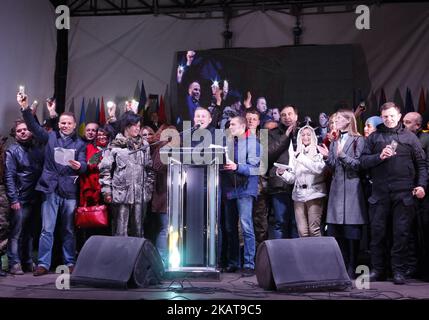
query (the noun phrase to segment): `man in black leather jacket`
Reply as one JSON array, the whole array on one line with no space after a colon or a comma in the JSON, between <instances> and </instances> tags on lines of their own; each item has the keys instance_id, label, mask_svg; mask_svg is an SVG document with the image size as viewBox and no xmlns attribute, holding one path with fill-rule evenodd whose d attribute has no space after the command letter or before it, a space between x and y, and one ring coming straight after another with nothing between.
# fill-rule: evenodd
<instances>
[{"instance_id":1,"label":"man in black leather jacket","mask_svg":"<svg viewBox=\"0 0 429 320\"><path fill-rule=\"evenodd\" d=\"M34 224L35 208L38 197L35 187L42 171L44 155L42 147L34 143L31 133L22 119L15 121L15 135L16 143L10 145L6 152L5 167L5 183L7 194L11 209L10 218L10 230L7 253L8 253L9 271L11 274L20 275L24 273L22 270L33 271L34 267L32 257L33 228Z\"/></svg>"}]
</instances>

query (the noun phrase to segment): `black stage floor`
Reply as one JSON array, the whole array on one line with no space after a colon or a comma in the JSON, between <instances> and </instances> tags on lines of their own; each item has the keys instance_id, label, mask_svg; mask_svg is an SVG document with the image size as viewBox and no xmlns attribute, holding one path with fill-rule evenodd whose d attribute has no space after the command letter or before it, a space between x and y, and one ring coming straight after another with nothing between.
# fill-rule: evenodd
<instances>
[{"instance_id":1,"label":"black stage floor","mask_svg":"<svg viewBox=\"0 0 429 320\"><path fill-rule=\"evenodd\" d=\"M391 281L370 283L370 289L357 289L353 284L353 288L347 291L330 292L286 293L262 290L258 285L256 276L248 277L243 277L238 273L222 273L219 281L204 282L192 279L164 281L159 285L146 288L126 289L120 289L96 288L80 286L72 286L68 289L60 290L56 288L56 282L59 275L54 273L39 277L34 277L30 272L24 275L0 277L0 299L43 299L92 300L249 300L371 300L382 300L429 299L429 283L411 279L404 285L394 285Z\"/></svg>"}]
</instances>

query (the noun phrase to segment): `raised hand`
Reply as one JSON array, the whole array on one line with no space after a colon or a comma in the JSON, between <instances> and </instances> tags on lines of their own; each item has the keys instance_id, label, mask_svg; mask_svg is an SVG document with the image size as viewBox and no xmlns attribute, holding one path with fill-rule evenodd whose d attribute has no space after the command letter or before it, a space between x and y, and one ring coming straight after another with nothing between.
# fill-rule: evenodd
<instances>
[{"instance_id":1,"label":"raised hand","mask_svg":"<svg viewBox=\"0 0 429 320\"><path fill-rule=\"evenodd\" d=\"M31 104L30 109L32 110L32 114L35 115L37 111L38 103L36 100Z\"/></svg>"},{"instance_id":2,"label":"raised hand","mask_svg":"<svg viewBox=\"0 0 429 320\"><path fill-rule=\"evenodd\" d=\"M49 99L47 99L46 104L46 106L48 110L50 117L53 118L57 117L59 115L56 112L56 104L55 100Z\"/></svg>"},{"instance_id":3,"label":"raised hand","mask_svg":"<svg viewBox=\"0 0 429 320\"><path fill-rule=\"evenodd\" d=\"M222 99L222 90L218 87L215 93L214 94L216 100L216 104L218 105L221 105Z\"/></svg>"},{"instance_id":4,"label":"raised hand","mask_svg":"<svg viewBox=\"0 0 429 320\"><path fill-rule=\"evenodd\" d=\"M289 126L288 129L287 129L285 134L289 137L292 132L293 132L296 127L296 124Z\"/></svg>"},{"instance_id":5,"label":"raised hand","mask_svg":"<svg viewBox=\"0 0 429 320\"><path fill-rule=\"evenodd\" d=\"M227 80L224 80L223 85L223 89L222 87L223 93L223 98L226 99L226 97L229 91L229 84Z\"/></svg>"},{"instance_id":6,"label":"raised hand","mask_svg":"<svg viewBox=\"0 0 429 320\"><path fill-rule=\"evenodd\" d=\"M24 109L28 107L28 98L26 94L19 92L18 91L17 97L17 101L20 106L20 107Z\"/></svg>"},{"instance_id":7,"label":"raised hand","mask_svg":"<svg viewBox=\"0 0 429 320\"><path fill-rule=\"evenodd\" d=\"M243 104L247 110L248 109L251 108L251 99L252 97L250 91L247 92L247 96L246 98L243 102Z\"/></svg>"},{"instance_id":8,"label":"raised hand","mask_svg":"<svg viewBox=\"0 0 429 320\"><path fill-rule=\"evenodd\" d=\"M125 103L125 112L130 111L131 111L137 114L138 109L138 105L139 103L135 100L134 99L130 101L128 99Z\"/></svg>"},{"instance_id":9,"label":"raised hand","mask_svg":"<svg viewBox=\"0 0 429 320\"><path fill-rule=\"evenodd\" d=\"M111 118L115 118L116 110L116 104L114 102L110 101L107 104L107 109L108 117Z\"/></svg>"},{"instance_id":10,"label":"raised hand","mask_svg":"<svg viewBox=\"0 0 429 320\"><path fill-rule=\"evenodd\" d=\"M181 65L179 65L177 69L177 82L180 83L181 83L184 72L184 67Z\"/></svg>"},{"instance_id":11,"label":"raised hand","mask_svg":"<svg viewBox=\"0 0 429 320\"><path fill-rule=\"evenodd\" d=\"M329 153L329 150L325 144L320 144L322 145L318 145L317 148L320 154L325 158L327 158Z\"/></svg>"}]
</instances>

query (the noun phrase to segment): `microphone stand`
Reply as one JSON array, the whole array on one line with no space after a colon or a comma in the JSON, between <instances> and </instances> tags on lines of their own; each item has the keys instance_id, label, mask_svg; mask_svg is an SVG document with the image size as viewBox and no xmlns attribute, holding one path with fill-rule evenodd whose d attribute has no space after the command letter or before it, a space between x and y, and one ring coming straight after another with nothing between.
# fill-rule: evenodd
<instances>
[{"instance_id":1,"label":"microphone stand","mask_svg":"<svg viewBox=\"0 0 429 320\"><path fill-rule=\"evenodd\" d=\"M184 130L180 132L179 133L180 137L181 136L185 133L190 131L191 132L192 132L200 128L202 126L199 124L198 124L194 125L195 126L189 128L189 129Z\"/></svg>"}]
</instances>

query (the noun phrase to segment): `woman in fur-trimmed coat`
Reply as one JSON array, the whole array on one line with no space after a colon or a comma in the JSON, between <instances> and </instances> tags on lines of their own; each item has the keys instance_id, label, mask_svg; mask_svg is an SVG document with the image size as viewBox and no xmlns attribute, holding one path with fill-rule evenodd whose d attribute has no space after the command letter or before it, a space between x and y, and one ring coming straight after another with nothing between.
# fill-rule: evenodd
<instances>
[{"instance_id":1,"label":"woman in fur-trimmed coat","mask_svg":"<svg viewBox=\"0 0 429 320\"><path fill-rule=\"evenodd\" d=\"M140 116L128 111L123 117L122 121L123 127L122 132L117 134L115 138L109 145L103 154L103 159L99 165L101 190L105 203L112 203L113 215L112 224L114 236L129 236L143 237L143 223L145 215L145 206L150 200L152 195L154 176L149 148L140 135ZM130 234L127 233L130 228Z\"/></svg>"}]
</instances>

